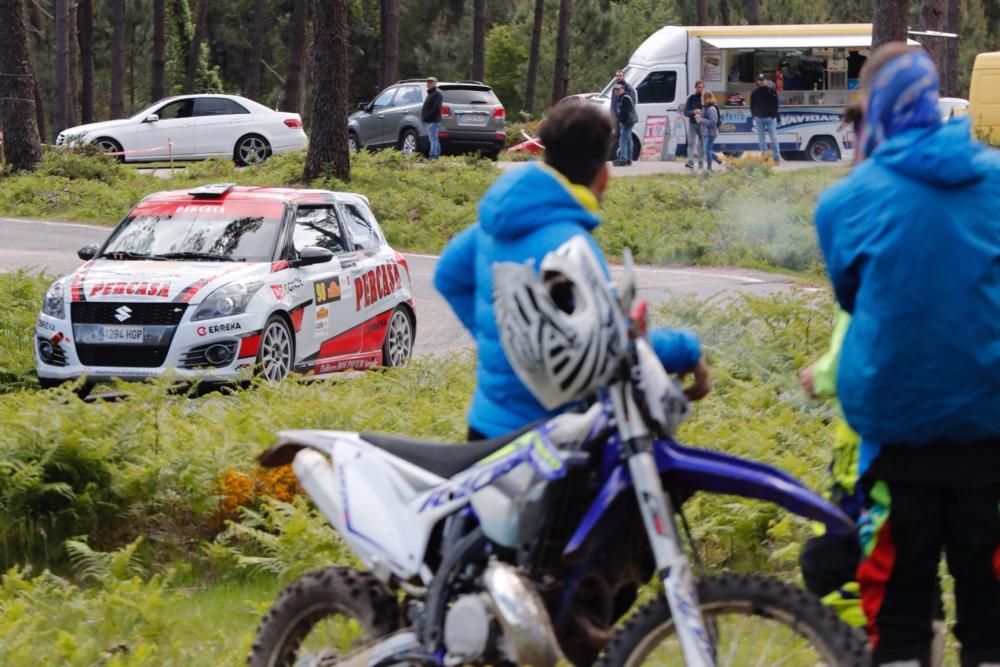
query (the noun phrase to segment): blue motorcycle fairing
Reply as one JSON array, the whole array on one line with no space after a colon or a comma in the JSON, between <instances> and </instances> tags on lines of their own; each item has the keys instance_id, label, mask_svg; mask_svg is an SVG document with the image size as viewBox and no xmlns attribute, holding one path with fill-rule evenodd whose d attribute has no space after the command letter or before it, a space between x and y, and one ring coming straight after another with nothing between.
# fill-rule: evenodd
<instances>
[{"instance_id":1,"label":"blue motorcycle fairing","mask_svg":"<svg viewBox=\"0 0 1000 667\"><path fill-rule=\"evenodd\" d=\"M793 477L769 465L717 452L683 446L671 440L655 440L653 454L667 490L691 493L700 491L758 499L772 502L797 515L823 523L831 535L851 535L855 530L855 524L846 514L803 485ZM615 499L632 486L628 467L620 462L613 468L563 552L564 556L571 557L583 546ZM607 443L607 449L619 450L616 436Z\"/></svg>"}]
</instances>

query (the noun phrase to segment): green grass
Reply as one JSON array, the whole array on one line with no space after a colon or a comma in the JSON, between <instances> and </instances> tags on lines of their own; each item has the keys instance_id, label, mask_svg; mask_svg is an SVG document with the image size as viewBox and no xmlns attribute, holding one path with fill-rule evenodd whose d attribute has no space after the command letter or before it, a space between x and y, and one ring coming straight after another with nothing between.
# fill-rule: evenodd
<instances>
[{"instance_id":1,"label":"green grass","mask_svg":"<svg viewBox=\"0 0 1000 667\"><path fill-rule=\"evenodd\" d=\"M676 174L614 179L605 199L604 221L595 235L611 257L620 256L622 248L630 246L639 262L728 265L789 271L814 277L822 272L812 224L812 211L818 194L843 172L824 168L777 174L750 164L732 168L709 181ZM230 161L216 160L191 164L168 181L142 173L98 155L48 152L38 172L0 179L0 215L114 224L147 193L168 189L189 189L200 184L225 181L266 186L300 185L302 154L282 154L253 169L236 170ZM439 252L452 236L477 220L476 205L487 188L501 173L491 162L472 157L447 158L433 162L405 159L395 150L375 154L361 153L352 157L352 180L349 184L322 177L310 186L338 190L350 190L367 195L391 243L400 249L422 252Z\"/></svg>"}]
</instances>

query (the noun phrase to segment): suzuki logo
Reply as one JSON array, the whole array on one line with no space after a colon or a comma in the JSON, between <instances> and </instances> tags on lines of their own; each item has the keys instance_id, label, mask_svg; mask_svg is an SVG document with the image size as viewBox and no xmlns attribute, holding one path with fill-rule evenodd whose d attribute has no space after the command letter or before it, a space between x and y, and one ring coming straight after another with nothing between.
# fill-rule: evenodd
<instances>
[{"instance_id":1,"label":"suzuki logo","mask_svg":"<svg viewBox=\"0 0 1000 667\"><path fill-rule=\"evenodd\" d=\"M131 317L132 310L127 306L124 305L115 310L115 317L119 322L123 322Z\"/></svg>"}]
</instances>

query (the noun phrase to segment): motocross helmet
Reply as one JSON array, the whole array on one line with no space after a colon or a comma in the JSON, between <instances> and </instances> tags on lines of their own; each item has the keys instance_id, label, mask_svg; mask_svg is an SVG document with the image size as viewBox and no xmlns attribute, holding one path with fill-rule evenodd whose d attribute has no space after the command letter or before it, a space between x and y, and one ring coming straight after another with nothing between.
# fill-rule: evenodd
<instances>
[{"instance_id":1,"label":"motocross helmet","mask_svg":"<svg viewBox=\"0 0 1000 667\"><path fill-rule=\"evenodd\" d=\"M494 264L494 304L501 345L516 375L546 409L553 409L575 399L583 398L608 381L619 367L625 352L627 337L626 323L603 267L588 241L580 234L544 256L537 271L528 263L499 262Z\"/></svg>"}]
</instances>

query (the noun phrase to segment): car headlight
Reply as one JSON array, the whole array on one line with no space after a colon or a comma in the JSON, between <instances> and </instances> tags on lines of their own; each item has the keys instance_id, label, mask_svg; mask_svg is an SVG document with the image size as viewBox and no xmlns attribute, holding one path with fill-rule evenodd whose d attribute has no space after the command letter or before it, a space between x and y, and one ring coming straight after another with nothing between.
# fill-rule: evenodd
<instances>
[{"instance_id":1,"label":"car headlight","mask_svg":"<svg viewBox=\"0 0 1000 667\"><path fill-rule=\"evenodd\" d=\"M205 320L242 314L245 310L254 294L258 291L263 284L262 280L252 282L238 282L221 287L208 296L198 308L191 321Z\"/></svg>"},{"instance_id":2,"label":"car headlight","mask_svg":"<svg viewBox=\"0 0 1000 667\"><path fill-rule=\"evenodd\" d=\"M57 281L48 290L44 298L42 312L47 315L59 319L65 319L65 309L64 286L63 281Z\"/></svg>"}]
</instances>

